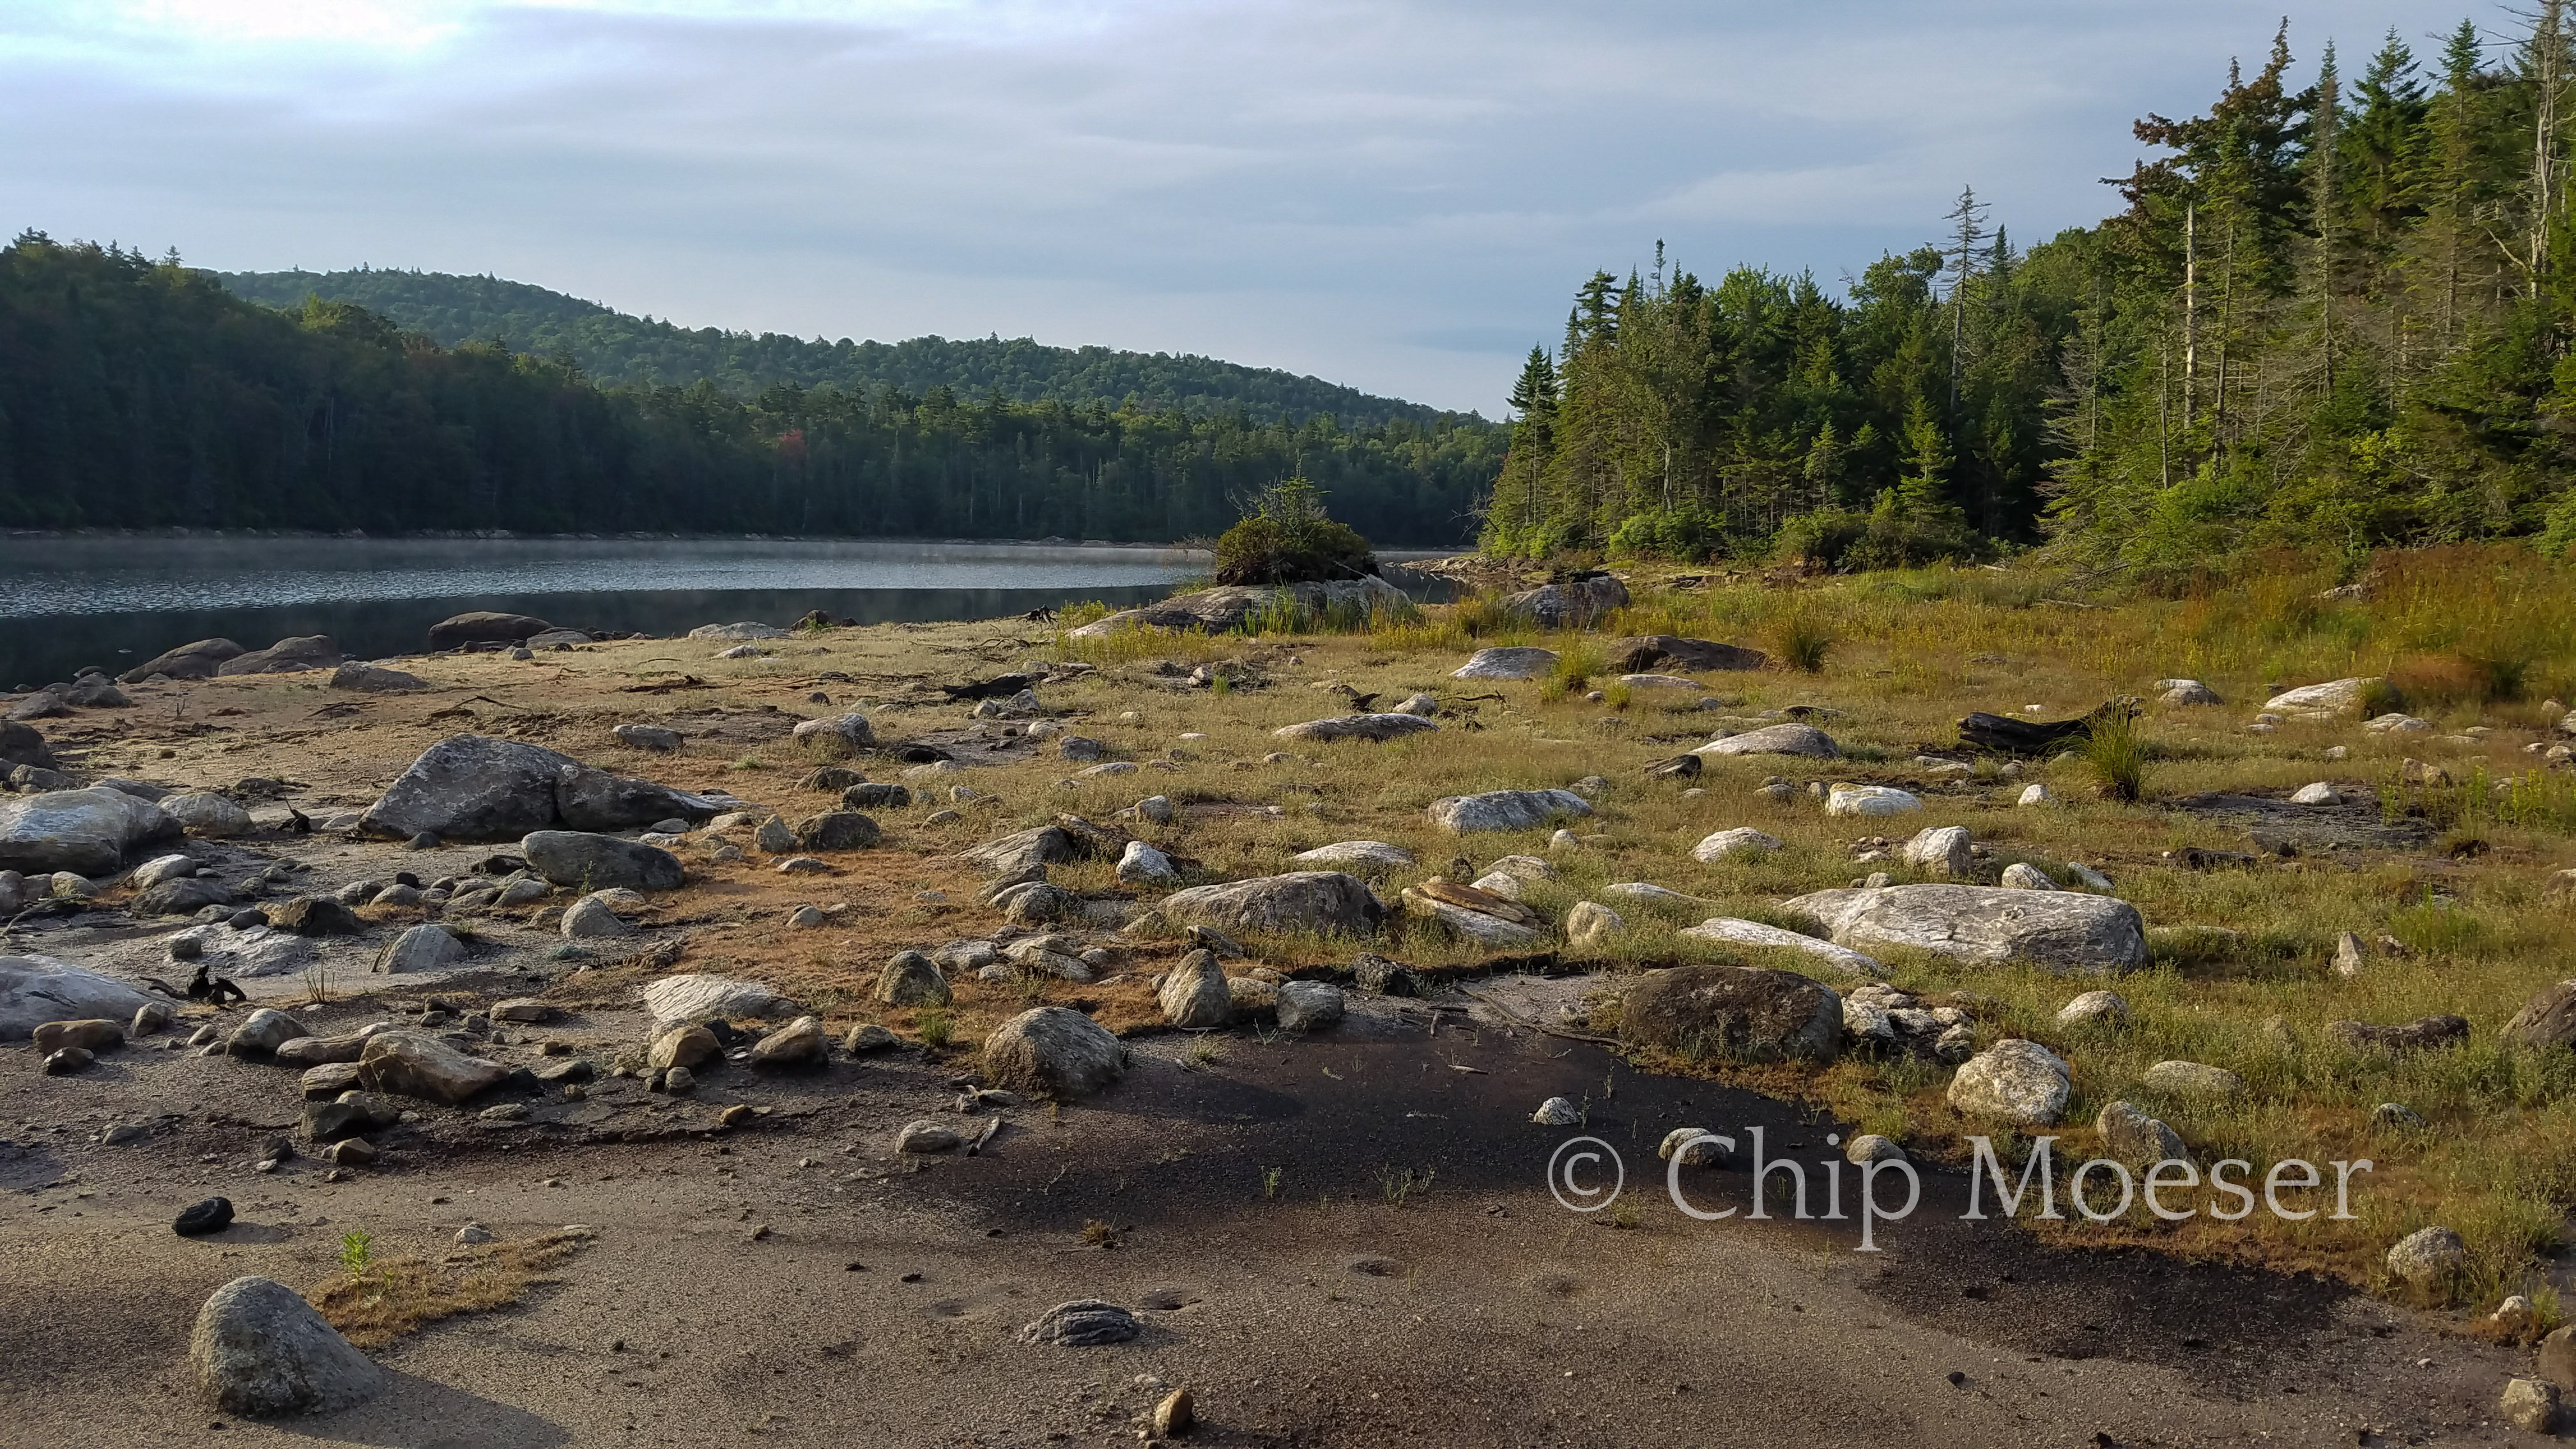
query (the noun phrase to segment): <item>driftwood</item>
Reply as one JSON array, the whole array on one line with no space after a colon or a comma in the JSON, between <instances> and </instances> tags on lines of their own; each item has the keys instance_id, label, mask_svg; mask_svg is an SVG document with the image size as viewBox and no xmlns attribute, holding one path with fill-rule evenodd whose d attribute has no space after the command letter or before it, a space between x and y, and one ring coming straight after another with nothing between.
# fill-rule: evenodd
<instances>
[{"instance_id":1,"label":"driftwood","mask_svg":"<svg viewBox=\"0 0 2576 1449\"><path fill-rule=\"evenodd\" d=\"M1695 754L1685 754L1656 762L1645 767L1644 773L1651 777L1660 778L1695 779L1701 774L1704 764L1703 758Z\"/></svg>"},{"instance_id":2,"label":"driftwood","mask_svg":"<svg viewBox=\"0 0 2576 1449\"><path fill-rule=\"evenodd\" d=\"M2047 753L2076 744L2088 737L2095 722L2110 718L2135 718L2139 707L2136 698L2125 696L2111 700L2077 720L2032 721L1979 712L1971 713L1957 722L1961 742L1974 747L2009 754L2035 755Z\"/></svg>"},{"instance_id":3,"label":"driftwood","mask_svg":"<svg viewBox=\"0 0 2576 1449\"><path fill-rule=\"evenodd\" d=\"M1035 686L1044 676L1033 674L1013 673L960 685L938 685L951 702L1008 698Z\"/></svg>"}]
</instances>

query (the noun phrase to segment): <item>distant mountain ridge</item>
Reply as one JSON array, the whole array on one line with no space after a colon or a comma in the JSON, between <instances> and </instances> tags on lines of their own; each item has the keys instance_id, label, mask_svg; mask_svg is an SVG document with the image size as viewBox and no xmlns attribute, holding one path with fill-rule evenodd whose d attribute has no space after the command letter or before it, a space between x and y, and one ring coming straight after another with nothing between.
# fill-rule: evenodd
<instances>
[{"instance_id":1,"label":"distant mountain ridge","mask_svg":"<svg viewBox=\"0 0 2576 1449\"><path fill-rule=\"evenodd\" d=\"M1482 421L1475 416L1365 393L1321 379L1198 356L1042 345L1029 338L965 340L926 336L896 342L802 339L782 334L684 328L537 286L494 277L364 268L327 273L292 271L213 274L234 295L272 308L298 309L309 295L353 303L446 346L500 339L513 351L548 356L567 352L587 377L604 386L689 385L703 378L730 395L747 400L774 386L896 389L918 398L943 385L969 401L996 391L1013 402L1120 403L1132 397L1153 408L1182 408L1200 415L1243 409L1254 422L1297 421L1328 413L1345 427L1366 427L1398 419L1420 423Z\"/></svg>"}]
</instances>

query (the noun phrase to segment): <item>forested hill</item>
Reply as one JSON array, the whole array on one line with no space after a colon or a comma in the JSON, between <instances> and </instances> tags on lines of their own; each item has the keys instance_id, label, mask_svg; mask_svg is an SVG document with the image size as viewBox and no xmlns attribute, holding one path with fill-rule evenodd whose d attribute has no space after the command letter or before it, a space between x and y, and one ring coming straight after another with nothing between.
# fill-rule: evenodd
<instances>
[{"instance_id":1,"label":"forested hill","mask_svg":"<svg viewBox=\"0 0 2576 1449\"><path fill-rule=\"evenodd\" d=\"M1263 422L1236 408L1202 411L1050 398L1029 403L943 386L768 386L746 399L711 383L603 388L574 364L476 342L446 347L356 304L314 299L289 312L237 298L208 273L112 247L61 243L31 231L0 251L0 527L248 527L385 532L466 529L560 532L661 531L903 537L1047 537L1156 541L1218 534L1240 516L1233 500L1300 473L1322 489L1334 514L1383 544L1450 545L1466 538L1505 441L1496 425L1446 414L1345 427L1330 412Z\"/></svg>"},{"instance_id":2,"label":"forested hill","mask_svg":"<svg viewBox=\"0 0 2576 1449\"><path fill-rule=\"evenodd\" d=\"M1199 356L1046 346L1029 339L952 340L930 335L896 342L811 339L677 326L521 282L418 271L360 269L328 273L297 271L216 274L233 293L266 306L296 311L309 296L352 303L447 346L498 340L514 351L549 356L567 353L587 377L607 386L689 384L703 378L737 398L750 398L778 383L849 390L891 387L916 396L944 386L967 398L994 392L1011 401L1121 404L1131 399L1148 408L1181 408L1201 414L1242 409L1254 422L1293 421L1330 413L1343 427L1363 427L1398 419L1431 424L1443 411L1273 369L1252 368Z\"/></svg>"},{"instance_id":3,"label":"forested hill","mask_svg":"<svg viewBox=\"0 0 2576 1449\"><path fill-rule=\"evenodd\" d=\"M2576 544L2576 208L2576 4L2538 0L2467 19L2429 55L2394 33L2339 51L2325 37L2251 34L2243 66L2210 56L2225 85L2195 115L2186 96L2133 124L2138 163L2103 196L2109 219L2020 249L1975 194L1962 194L1942 236L1871 265L1839 296L1803 277L1740 268L1712 281L1668 265L1624 278L1602 272L1578 288L1566 331L1532 354L1514 396L1515 436L1484 538L1509 552L1786 553L1849 568L1976 556L2032 544L2085 569L2181 583L2275 547L2361 558L2374 548L2529 535L2554 552Z\"/></svg>"}]
</instances>

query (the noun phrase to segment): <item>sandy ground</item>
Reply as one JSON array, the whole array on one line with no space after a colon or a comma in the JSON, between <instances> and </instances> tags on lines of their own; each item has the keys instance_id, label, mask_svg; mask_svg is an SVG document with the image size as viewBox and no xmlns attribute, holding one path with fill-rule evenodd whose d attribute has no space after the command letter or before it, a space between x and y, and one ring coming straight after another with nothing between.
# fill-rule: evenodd
<instances>
[{"instance_id":1,"label":"sandy ground","mask_svg":"<svg viewBox=\"0 0 2576 1449\"><path fill-rule=\"evenodd\" d=\"M2060 1253L2000 1224L1961 1222L1962 1178L1927 1169L1925 1207L1862 1254L1849 1224L1687 1220L1664 1199L1654 1146L1671 1127L1759 1125L1821 1180L1838 1124L1710 1082L1642 1076L1598 1047L1526 1030L1579 985L1500 982L1511 1015L1379 1000L1315 1038L1140 1036L1125 1084L1062 1110L1015 1105L982 1155L903 1158L892 1144L905 1121L952 1116L972 1054L908 1047L784 1079L724 1066L684 1101L614 1078L506 1124L437 1109L384 1137L378 1166L342 1174L301 1155L262 1175L259 1143L294 1126L302 1104L291 1071L137 1043L76 1078L45 1078L24 1043L0 1055L0 1446L318 1443L412 1446L722 1443L941 1445L1134 1444L1163 1390L1188 1385L1204 1421L1189 1443L1567 1445L1739 1444L2130 1445L2517 1442L2491 1409L2521 1355L2441 1334L2438 1322L2322 1282L2131 1254ZM188 1329L209 1291L244 1273L311 1288L335 1272L343 1233L368 1232L379 1255L441 1251L468 1220L510 1239L586 1223L598 1239L509 1311L449 1320L383 1351L392 1390L343 1414L258 1424L208 1410L184 1364ZM461 660L433 696L335 701L303 681L137 689L143 707L54 733L102 772L212 785L265 771L308 813L362 804L430 740L490 718L498 663ZM647 923L690 939L685 969L871 973L889 943L967 933L972 878L943 857L972 834L847 858L820 881L708 868ZM394 1016L435 994L478 999L543 992L572 1006L564 1020L495 1037L489 1055L534 1066L550 1038L606 1066L645 1038L630 968L553 960L525 922L490 920L470 965L442 979L366 975L375 939L334 948L330 1005L295 975L244 983L323 1032ZM711 763L780 740L814 680L731 683L669 784L747 786ZM430 879L490 852L269 835L199 851L302 859L320 886L409 868ZM96 912L24 927L7 948L147 970L174 923ZM1550 1196L1550 1154L1575 1134L1604 1139L1625 1158L1628 1208L1576 1215ZM1147 1329L1134 1343L1085 1350L1027 1345L1018 1331L1054 1303L1097 1296L1136 1309ZM567 749L645 710L563 677L549 722L519 732ZM182 1206L219 1193L241 1214L223 1235L182 1240L168 1226ZM852 907L811 941L783 939L775 920L801 899ZM1694 1172L1696 1201L1747 1203L1744 1171ZM1581 1129L1533 1126L1531 1108L1560 1093L1587 1104ZM977 668L977 625L930 642ZM717 1114L745 1102L770 1111L728 1130ZM147 1129L117 1146L96 1140L111 1122Z\"/></svg>"}]
</instances>

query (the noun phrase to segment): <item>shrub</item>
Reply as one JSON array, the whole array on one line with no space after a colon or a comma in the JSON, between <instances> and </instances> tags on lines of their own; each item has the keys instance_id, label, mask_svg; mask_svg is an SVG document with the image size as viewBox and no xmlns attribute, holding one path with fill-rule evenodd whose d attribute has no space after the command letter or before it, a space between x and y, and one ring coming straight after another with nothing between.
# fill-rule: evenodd
<instances>
[{"instance_id":1,"label":"shrub","mask_svg":"<svg viewBox=\"0 0 2576 1449\"><path fill-rule=\"evenodd\" d=\"M2146 744L2138 732L2135 718L2121 710L2110 710L2097 715L2091 723L2080 748L2080 757L2094 778L2099 792L2105 798L2132 803L2142 797L2148 756Z\"/></svg>"},{"instance_id":2,"label":"shrub","mask_svg":"<svg viewBox=\"0 0 2576 1449\"><path fill-rule=\"evenodd\" d=\"M1242 520L1220 537L1216 546L1216 581L1221 585L1274 585L1300 582L1346 580L1377 573L1378 566L1368 541L1358 532L1326 516L1319 492L1303 477L1290 477L1251 501Z\"/></svg>"},{"instance_id":3,"label":"shrub","mask_svg":"<svg viewBox=\"0 0 2576 1449\"><path fill-rule=\"evenodd\" d=\"M1775 654L1785 666L1808 673L1817 673L1823 670L1834 641L1819 623L1801 610L1787 615L1773 627L1770 640Z\"/></svg>"}]
</instances>

